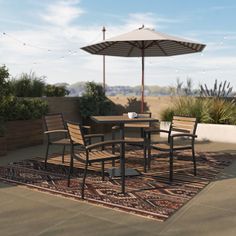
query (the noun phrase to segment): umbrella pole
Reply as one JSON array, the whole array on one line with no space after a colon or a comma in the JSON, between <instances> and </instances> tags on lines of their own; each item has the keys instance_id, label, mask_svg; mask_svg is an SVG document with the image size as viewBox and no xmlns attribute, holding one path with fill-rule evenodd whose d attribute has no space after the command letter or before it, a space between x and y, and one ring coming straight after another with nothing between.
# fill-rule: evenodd
<instances>
[{"instance_id":1,"label":"umbrella pole","mask_svg":"<svg viewBox=\"0 0 236 236\"><path fill-rule=\"evenodd\" d=\"M103 55L103 85L104 93L106 92L106 88L105 85L106 87L105 78L105 55ZM103 33L103 40L105 40L105 34L106 30L104 26L103 27L102 31Z\"/></svg>"},{"instance_id":2,"label":"umbrella pole","mask_svg":"<svg viewBox=\"0 0 236 236\"><path fill-rule=\"evenodd\" d=\"M142 79L141 94L141 113L145 112L144 111L144 49L142 49Z\"/></svg>"}]
</instances>

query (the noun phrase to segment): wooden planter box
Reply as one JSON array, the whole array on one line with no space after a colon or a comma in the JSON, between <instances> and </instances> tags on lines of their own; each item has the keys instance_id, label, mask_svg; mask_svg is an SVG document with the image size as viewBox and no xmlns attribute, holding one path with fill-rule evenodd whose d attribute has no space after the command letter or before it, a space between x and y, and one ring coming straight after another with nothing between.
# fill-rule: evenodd
<instances>
[{"instance_id":1,"label":"wooden planter box","mask_svg":"<svg viewBox=\"0 0 236 236\"><path fill-rule=\"evenodd\" d=\"M6 137L5 136L3 137L0 136L0 156L2 156L6 155L7 151L7 146Z\"/></svg>"},{"instance_id":2,"label":"wooden planter box","mask_svg":"<svg viewBox=\"0 0 236 236\"><path fill-rule=\"evenodd\" d=\"M10 121L6 122L6 134L7 150L13 150L18 148L41 144L43 143L43 126L42 121L43 120L40 119L36 120L28 120Z\"/></svg>"}]
</instances>

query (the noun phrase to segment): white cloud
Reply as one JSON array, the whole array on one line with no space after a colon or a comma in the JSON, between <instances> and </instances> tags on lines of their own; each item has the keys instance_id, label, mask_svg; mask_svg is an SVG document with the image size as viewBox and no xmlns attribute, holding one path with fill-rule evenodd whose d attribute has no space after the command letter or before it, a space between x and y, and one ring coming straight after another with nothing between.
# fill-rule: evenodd
<instances>
[{"instance_id":1,"label":"white cloud","mask_svg":"<svg viewBox=\"0 0 236 236\"><path fill-rule=\"evenodd\" d=\"M93 25L76 25L72 23L85 12L78 6L79 1L71 0L73 1L61 1L53 5L48 5L45 12L42 16L46 23L40 28L34 27L30 29L18 31L12 31L8 33L21 41L18 41L5 36L0 37L0 49L1 47L0 61L5 62L9 68L12 76L23 72L35 71L37 75L45 75L48 77L47 82L51 83L62 82L73 83L86 80L100 82L102 81L102 57L92 55L80 50L82 46L102 40L102 26L95 22ZM215 78L226 79L236 87L235 77L236 71L235 65L236 61L235 57L224 54L225 50L229 50L234 45L225 43L219 47L220 38L226 37L225 42L232 39L236 34L235 32L222 32L209 32L209 38L206 50L202 54L197 54L173 57L159 58L145 58L145 83L151 85L167 85L174 84L177 77L184 79L188 76L194 79L196 85L200 82L209 83L214 82ZM106 57L106 80L108 85L136 85L140 84L141 76L141 58L133 58ZM107 25L108 31L105 33L107 38L138 28L143 24L147 27L158 30L165 27L170 24L178 23L178 20L174 20L158 16L150 12L148 13L132 13L127 16L122 25L114 24ZM190 35L197 39L204 41L202 37L205 37L207 32L184 32L185 34L180 37ZM221 56L215 54L217 48L221 51ZM26 41L26 46L21 43Z\"/></svg>"},{"instance_id":2,"label":"white cloud","mask_svg":"<svg viewBox=\"0 0 236 236\"><path fill-rule=\"evenodd\" d=\"M64 27L67 26L76 19L84 13L84 12L85 11L78 7L78 5L79 1L76 1L72 0L70 1L61 1L56 4L49 5L47 8L46 13L41 15L42 19L51 24Z\"/></svg>"}]
</instances>

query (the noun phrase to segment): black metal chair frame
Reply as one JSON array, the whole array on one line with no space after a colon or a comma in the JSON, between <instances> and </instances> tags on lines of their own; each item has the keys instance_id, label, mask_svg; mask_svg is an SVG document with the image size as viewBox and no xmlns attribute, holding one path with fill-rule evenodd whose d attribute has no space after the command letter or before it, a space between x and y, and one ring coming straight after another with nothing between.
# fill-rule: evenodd
<instances>
[{"instance_id":1,"label":"black metal chair frame","mask_svg":"<svg viewBox=\"0 0 236 236\"><path fill-rule=\"evenodd\" d=\"M195 145L195 138L197 138L196 132L197 126L197 119L192 117L182 117L182 118L186 118L195 119L195 122L192 133L186 133L186 130L185 130L181 128L179 129L173 128L173 119L170 125L170 126L169 130L164 130L152 128L145 130L145 136L148 148L148 169L150 169L151 157L151 148L164 152L168 152L169 154L169 180L173 182L173 162L174 152L177 151L188 150L192 150L192 157L194 169L194 174L196 177L197 173L195 151L194 143ZM156 142L152 143L157 145L153 146L152 147L151 135L156 133L166 133L168 134L168 138L167 143L169 144L169 148L162 148L157 146L159 142ZM191 139L191 145L188 145L180 147L175 146L176 142L176 138L177 140L179 138L186 138ZM173 130L174 131L181 132L179 133L172 134ZM177 117L181 118L181 116L175 116Z\"/></svg>"},{"instance_id":2,"label":"black metal chair frame","mask_svg":"<svg viewBox=\"0 0 236 236\"><path fill-rule=\"evenodd\" d=\"M121 176L121 191L124 195L125 191L125 157L124 146L125 144L123 140L118 140L104 141L88 145L86 145L85 136L83 133L82 126L78 123L73 122L69 122L67 123L68 127L68 132L70 140L71 146L71 154L70 167L68 177L68 186L70 186L70 181L71 175L73 172L73 167L74 159L75 159L85 164L84 172L81 191L81 198L84 199L84 194L85 182L88 168L88 164L89 165L96 162L101 162L101 167L102 179L104 182L104 170L105 162L107 161L111 161L119 159L120 160ZM92 154L93 150L98 148L102 146L102 150L104 150L104 147L108 145L110 146L115 145L119 145L120 147L120 151L119 155L114 155L116 154L111 153L111 155L107 157L102 157L95 159L90 159L90 155ZM79 143L74 140L72 131L70 131L69 125L74 125L78 127L82 134L82 143ZM85 152L86 157L85 159L81 157L79 153L75 153L75 146L79 146L79 150Z\"/></svg>"},{"instance_id":3,"label":"black metal chair frame","mask_svg":"<svg viewBox=\"0 0 236 236\"><path fill-rule=\"evenodd\" d=\"M49 152L49 148L51 145L62 146L63 146L62 153L62 163L64 163L64 159L66 146L70 146L70 140L68 136L68 132L62 113L49 113L43 117L44 122L46 131L44 133L47 137L47 144L45 156L45 161L44 166L45 164L45 170L47 166L47 161ZM62 129L49 130L48 123L46 119L46 117L52 117L54 116L59 116L61 120L61 127ZM104 141L104 135L102 134L87 134L86 136L85 134L86 141L90 144L92 143L92 139L95 138L101 138L101 141ZM61 135L65 137L59 139L55 141L51 140L51 135L53 135L54 134L63 134ZM90 129L90 127L88 126L82 126L84 130L85 129Z\"/></svg>"},{"instance_id":4,"label":"black metal chair frame","mask_svg":"<svg viewBox=\"0 0 236 236\"><path fill-rule=\"evenodd\" d=\"M50 145L54 145L63 146L62 155L62 163L64 163L64 159L65 151L66 146L70 145L70 142L67 136L68 131L66 130L64 121L62 113L52 113L48 114L43 117L46 130L44 133L47 137L47 145L45 157L45 169L47 165L48 153L49 155L49 149ZM61 129L49 130L47 119L46 117L52 117L54 116L58 116L61 120L62 121L61 126L62 126ZM61 142L56 142L52 140L51 139L51 135L53 135L54 134L62 134L63 138L58 139L57 141L60 141L61 139Z\"/></svg>"}]
</instances>

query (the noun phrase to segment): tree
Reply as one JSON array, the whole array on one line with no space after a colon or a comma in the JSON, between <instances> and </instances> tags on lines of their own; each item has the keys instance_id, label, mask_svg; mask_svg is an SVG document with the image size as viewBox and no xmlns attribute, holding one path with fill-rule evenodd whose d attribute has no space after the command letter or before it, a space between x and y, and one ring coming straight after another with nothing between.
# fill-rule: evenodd
<instances>
[{"instance_id":1,"label":"tree","mask_svg":"<svg viewBox=\"0 0 236 236\"><path fill-rule=\"evenodd\" d=\"M59 86L53 85L47 84L49 85L46 85L44 93L45 96L50 97L63 97L67 95L69 95L70 91L69 93L69 89L68 91L65 86Z\"/></svg>"},{"instance_id":2,"label":"tree","mask_svg":"<svg viewBox=\"0 0 236 236\"><path fill-rule=\"evenodd\" d=\"M89 116L96 115L108 115L116 113L116 109L115 104L112 103L106 96L103 88L102 85L94 83L95 82L88 82L87 84L86 82L85 90L84 94L80 97L80 108L81 116L84 118L88 118Z\"/></svg>"},{"instance_id":3,"label":"tree","mask_svg":"<svg viewBox=\"0 0 236 236\"><path fill-rule=\"evenodd\" d=\"M9 95L10 93L10 87L9 82L8 80L10 75L8 69L5 65L1 65L3 66L0 66L0 99L1 99L5 96Z\"/></svg>"}]
</instances>

